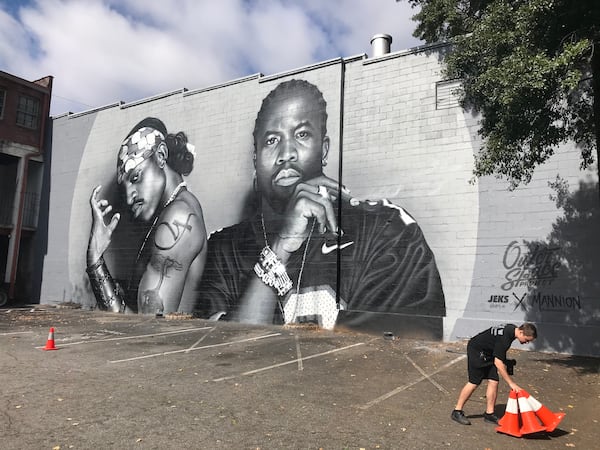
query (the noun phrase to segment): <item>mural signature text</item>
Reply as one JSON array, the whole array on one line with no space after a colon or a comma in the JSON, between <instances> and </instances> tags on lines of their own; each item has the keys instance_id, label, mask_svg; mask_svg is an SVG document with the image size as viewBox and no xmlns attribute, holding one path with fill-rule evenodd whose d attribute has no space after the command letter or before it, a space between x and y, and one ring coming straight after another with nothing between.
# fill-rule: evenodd
<instances>
[{"instance_id":1,"label":"mural signature text","mask_svg":"<svg viewBox=\"0 0 600 450\"><path fill-rule=\"evenodd\" d=\"M501 285L501 288L506 291L519 287L530 287L549 286L556 279L558 270L560 265L555 256L556 252L560 250L560 247L550 248L545 248L538 246L528 252L523 252L518 241L512 241L507 247L504 253L503 264L507 271L505 276L506 282Z\"/></svg>"}]
</instances>

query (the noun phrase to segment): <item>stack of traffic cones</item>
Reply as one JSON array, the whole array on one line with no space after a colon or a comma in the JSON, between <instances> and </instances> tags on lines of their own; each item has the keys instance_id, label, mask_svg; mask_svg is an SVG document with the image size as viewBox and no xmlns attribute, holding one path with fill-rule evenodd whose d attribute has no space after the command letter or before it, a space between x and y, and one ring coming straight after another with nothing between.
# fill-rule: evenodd
<instances>
[{"instance_id":1,"label":"stack of traffic cones","mask_svg":"<svg viewBox=\"0 0 600 450\"><path fill-rule=\"evenodd\" d=\"M521 434L531 434L540 432L545 431L545 427L540 423L531 406L527 398L523 395L523 391L519 391L517 394L518 399L519 411L521 419L522 426L521 427Z\"/></svg>"},{"instance_id":2,"label":"stack of traffic cones","mask_svg":"<svg viewBox=\"0 0 600 450\"><path fill-rule=\"evenodd\" d=\"M54 333L54 327L51 327L49 333L47 341L45 347L42 349L46 351L51 350L55 350L59 349L55 346Z\"/></svg>"},{"instance_id":3,"label":"stack of traffic cones","mask_svg":"<svg viewBox=\"0 0 600 450\"><path fill-rule=\"evenodd\" d=\"M496 431L518 437L522 436L519 418L519 411L516 391L511 389L504 416L498 421L498 425Z\"/></svg>"},{"instance_id":4,"label":"stack of traffic cones","mask_svg":"<svg viewBox=\"0 0 600 450\"><path fill-rule=\"evenodd\" d=\"M565 413L554 413L544 406L526 391L522 390L517 393L511 389L507 404L505 414L498 422L497 432L507 434L516 437L520 437L527 434L538 433L544 431L550 432L554 431L559 423L565 415Z\"/></svg>"}]
</instances>

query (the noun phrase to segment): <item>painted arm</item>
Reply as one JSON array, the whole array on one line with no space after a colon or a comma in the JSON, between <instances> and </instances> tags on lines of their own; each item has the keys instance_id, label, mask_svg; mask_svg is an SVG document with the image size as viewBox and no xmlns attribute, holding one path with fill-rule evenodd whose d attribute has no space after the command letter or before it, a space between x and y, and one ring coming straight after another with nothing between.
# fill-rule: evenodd
<instances>
[{"instance_id":1,"label":"painted arm","mask_svg":"<svg viewBox=\"0 0 600 450\"><path fill-rule=\"evenodd\" d=\"M104 218L112 212L112 207L106 199L99 199L98 195L101 185L95 187L90 198L90 203L92 214L92 224L87 252L87 272L97 304L100 309L116 312L125 312L124 292L113 279L104 261L103 256L111 241L112 235L118 224L120 217L119 213L114 214L107 225Z\"/></svg>"},{"instance_id":2,"label":"painted arm","mask_svg":"<svg viewBox=\"0 0 600 450\"><path fill-rule=\"evenodd\" d=\"M323 233L330 231L337 230L337 222L333 205L335 198L331 195L338 187L338 182L324 176L320 176L297 185L282 218L282 225L270 244L271 249L281 263L285 266L292 255L298 251L311 233ZM267 285L258 277L254 275L240 301L239 320L243 322L265 324L273 322L273 317L278 299L278 295L275 289ZM292 284L295 288L295 279Z\"/></svg>"},{"instance_id":3,"label":"painted arm","mask_svg":"<svg viewBox=\"0 0 600 450\"><path fill-rule=\"evenodd\" d=\"M140 282L138 289L138 312L143 313L155 313L159 311L165 313L178 311L181 303L188 276L191 282L197 282L202 274L206 249L206 234L203 220L200 214L190 208L186 202L176 201L163 211L160 216L153 234L150 238L151 242L150 258ZM187 306L191 299L186 297L184 302ZM194 273L189 272L193 266Z\"/></svg>"}]
</instances>

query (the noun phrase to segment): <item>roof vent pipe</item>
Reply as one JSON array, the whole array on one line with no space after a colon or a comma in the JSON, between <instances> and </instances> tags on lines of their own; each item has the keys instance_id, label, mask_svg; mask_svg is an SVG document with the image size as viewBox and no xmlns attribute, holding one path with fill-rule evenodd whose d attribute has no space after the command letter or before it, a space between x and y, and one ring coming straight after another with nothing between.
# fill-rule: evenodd
<instances>
[{"instance_id":1,"label":"roof vent pipe","mask_svg":"<svg viewBox=\"0 0 600 450\"><path fill-rule=\"evenodd\" d=\"M373 53L372 57L378 57L390 53L390 49L392 41L392 36L385 34L377 34L372 37L370 42L372 46Z\"/></svg>"}]
</instances>

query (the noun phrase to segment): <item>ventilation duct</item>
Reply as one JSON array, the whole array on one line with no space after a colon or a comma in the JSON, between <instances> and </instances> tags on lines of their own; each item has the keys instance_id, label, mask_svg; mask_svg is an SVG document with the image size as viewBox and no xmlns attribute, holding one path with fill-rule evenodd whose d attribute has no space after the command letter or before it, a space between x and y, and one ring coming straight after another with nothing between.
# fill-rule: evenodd
<instances>
[{"instance_id":1,"label":"ventilation duct","mask_svg":"<svg viewBox=\"0 0 600 450\"><path fill-rule=\"evenodd\" d=\"M392 41L392 36L385 34L377 34L373 36L370 42L372 46L373 57L379 57L384 55L390 53L390 49Z\"/></svg>"}]
</instances>

